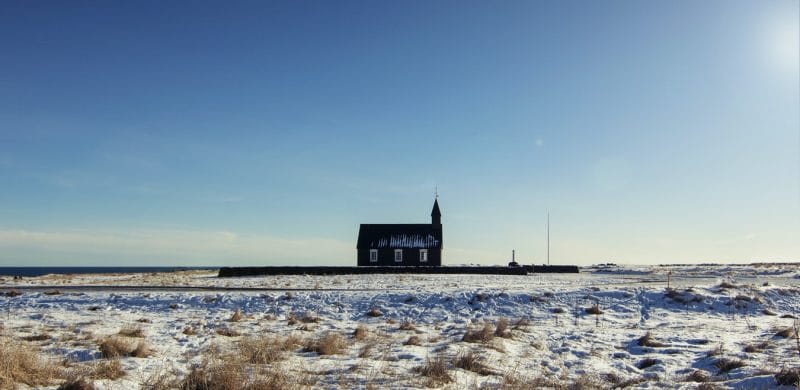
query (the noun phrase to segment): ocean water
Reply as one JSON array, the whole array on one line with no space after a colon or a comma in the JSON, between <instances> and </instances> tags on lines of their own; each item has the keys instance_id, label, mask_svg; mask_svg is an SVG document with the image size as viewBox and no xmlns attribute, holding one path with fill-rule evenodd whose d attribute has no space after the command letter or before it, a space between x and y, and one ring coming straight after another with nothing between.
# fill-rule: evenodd
<instances>
[{"instance_id":1,"label":"ocean water","mask_svg":"<svg viewBox=\"0 0 800 390\"><path fill-rule=\"evenodd\" d=\"M30 277L51 274L75 274L104 273L140 273L171 272L185 270L212 270L219 267L165 267L160 267L0 267L0 275L7 276L17 276Z\"/></svg>"}]
</instances>

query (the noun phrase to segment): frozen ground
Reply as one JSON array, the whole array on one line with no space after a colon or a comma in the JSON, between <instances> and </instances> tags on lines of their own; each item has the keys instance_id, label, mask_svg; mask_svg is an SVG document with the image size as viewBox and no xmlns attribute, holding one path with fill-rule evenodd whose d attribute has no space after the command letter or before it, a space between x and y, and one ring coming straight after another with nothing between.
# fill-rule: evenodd
<instances>
[{"instance_id":1,"label":"frozen ground","mask_svg":"<svg viewBox=\"0 0 800 390\"><path fill-rule=\"evenodd\" d=\"M711 384L723 388L778 388L774 373L800 367L800 344L791 334L800 310L799 267L791 265L617 267L590 267L575 275L488 276L484 275L372 275L255 277L218 279L213 272L196 271L156 274L86 275L52 275L16 280L6 277L0 280L0 293L16 288L21 296L0 295L0 343L22 343L73 368L91 368L110 359L102 358L98 344L112 336L134 345L144 341L152 350L147 358L124 356L118 359L126 375L117 379L92 379L97 388L126 389L183 380L193 368L210 364L208 360L240 358L255 339L290 340L279 354L260 363L244 362L245 376L287 374L292 385L319 388L388 388L433 387L454 388L609 387L624 385L636 388L694 388ZM169 286L271 288L275 291L170 291ZM313 341L329 334L342 336L338 352L313 351ZM124 291L84 291L65 287L88 285L133 286ZM430 362L443 364L444 375L419 368L436 366ZM164 286L164 291L137 291L134 286ZM231 321L237 309L243 315L236 321ZM352 337L358 326L367 332ZM143 332L132 338L118 334ZM473 364L464 364L470 351ZM600 314L590 313L595 304Z\"/></svg>"}]
</instances>

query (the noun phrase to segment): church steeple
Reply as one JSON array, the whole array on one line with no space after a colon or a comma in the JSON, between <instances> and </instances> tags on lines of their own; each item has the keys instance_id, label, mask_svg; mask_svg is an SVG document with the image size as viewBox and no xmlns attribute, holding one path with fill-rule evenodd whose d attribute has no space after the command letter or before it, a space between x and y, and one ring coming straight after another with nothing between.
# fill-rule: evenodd
<instances>
[{"instance_id":1,"label":"church steeple","mask_svg":"<svg viewBox=\"0 0 800 390\"><path fill-rule=\"evenodd\" d=\"M431 214L432 220L432 225L437 226L441 226L441 214L440 209L438 203L438 195L437 195L435 200Z\"/></svg>"}]
</instances>

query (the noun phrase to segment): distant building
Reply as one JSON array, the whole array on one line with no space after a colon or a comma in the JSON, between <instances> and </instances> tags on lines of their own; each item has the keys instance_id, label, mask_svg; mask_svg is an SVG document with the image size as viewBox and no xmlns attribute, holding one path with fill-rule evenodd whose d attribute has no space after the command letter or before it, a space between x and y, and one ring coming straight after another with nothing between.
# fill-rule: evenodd
<instances>
[{"instance_id":1,"label":"distant building","mask_svg":"<svg viewBox=\"0 0 800 390\"><path fill-rule=\"evenodd\" d=\"M431 224L361 224L357 244L357 266L441 266L441 254L443 246L441 216L437 198L434 203L431 215Z\"/></svg>"}]
</instances>

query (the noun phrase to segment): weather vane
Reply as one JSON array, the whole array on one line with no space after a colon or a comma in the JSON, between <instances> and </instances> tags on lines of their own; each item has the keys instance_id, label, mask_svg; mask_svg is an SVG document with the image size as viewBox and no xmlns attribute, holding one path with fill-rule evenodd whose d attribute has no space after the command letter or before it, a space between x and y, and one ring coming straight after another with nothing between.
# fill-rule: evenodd
<instances>
[{"instance_id":1,"label":"weather vane","mask_svg":"<svg viewBox=\"0 0 800 390\"><path fill-rule=\"evenodd\" d=\"M438 185L435 185L435 198L438 199Z\"/></svg>"}]
</instances>

